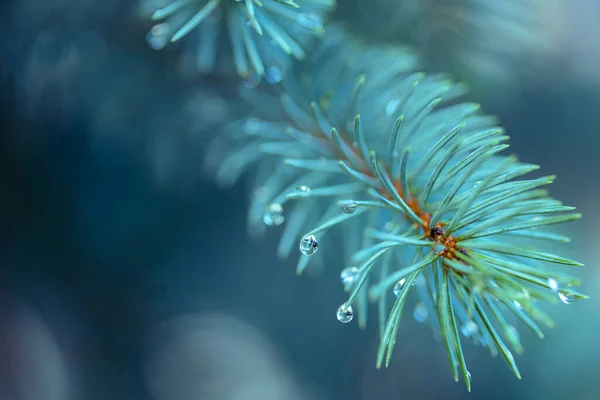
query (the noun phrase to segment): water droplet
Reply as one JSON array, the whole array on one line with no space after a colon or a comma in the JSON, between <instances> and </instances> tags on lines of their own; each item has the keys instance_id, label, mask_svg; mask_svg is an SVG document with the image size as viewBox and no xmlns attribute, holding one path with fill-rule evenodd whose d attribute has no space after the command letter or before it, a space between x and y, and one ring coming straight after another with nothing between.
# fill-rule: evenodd
<instances>
[{"instance_id":1,"label":"water droplet","mask_svg":"<svg viewBox=\"0 0 600 400\"><path fill-rule=\"evenodd\" d=\"M260 76L255 71L249 73L249 75L245 77L242 83L247 88L253 88L257 87L260 83Z\"/></svg>"},{"instance_id":2,"label":"water droplet","mask_svg":"<svg viewBox=\"0 0 600 400\"><path fill-rule=\"evenodd\" d=\"M471 320L463 324L461 328L461 331L465 337L470 337L478 334L479 332L479 328L475 322Z\"/></svg>"},{"instance_id":3,"label":"water droplet","mask_svg":"<svg viewBox=\"0 0 600 400\"><path fill-rule=\"evenodd\" d=\"M399 296L403 289L405 284L406 280L407 279L403 278L393 286L393 294L397 297Z\"/></svg>"},{"instance_id":4,"label":"water droplet","mask_svg":"<svg viewBox=\"0 0 600 400\"><path fill-rule=\"evenodd\" d=\"M265 80L270 84L276 84L282 81L283 77L283 73L279 67L271 66L273 67L268 67L265 72Z\"/></svg>"},{"instance_id":5,"label":"water droplet","mask_svg":"<svg viewBox=\"0 0 600 400\"><path fill-rule=\"evenodd\" d=\"M391 232L394 228L394 223L390 221L389 221L384 224L383 229L388 232Z\"/></svg>"},{"instance_id":6,"label":"water droplet","mask_svg":"<svg viewBox=\"0 0 600 400\"><path fill-rule=\"evenodd\" d=\"M162 23L156 25L152 27L150 31L146 36L146 40L150 47L154 50L161 50L167 45L168 41L167 35L169 31L169 25L166 23Z\"/></svg>"},{"instance_id":7,"label":"water droplet","mask_svg":"<svg viewBox=\"0 0 600 400\"><path fill-rule=\"evenodd\" d=\"M559 291L558 296L561 301L566 304L571 304L577 301L579 297L572 295L565 291Z\"/></svg>"},{"instance_id":8,"label":"water droplet","mask_svg":"<svg viewBox=\"0 0 600 400\"><path fill-rule=\"evenodd\" d=\"M311 190L311 188L307 186L303 185L296 188L297 191L303 193L309 193Z\"/></svg>"},{"instance_id":9,"label":"water droplet","mask_svg":"<svg viewBox=\"0 0 600 400\"><path fill-rule=\"evenodd\" d=\"M477 181L475 182L473 187L476 188L483 182L481 181Z\"/></svg>"},{"instance_id":10,"label":"water droplet","mask_svg":"<svg viewBox=\"0 0 600 400\"><path fill-rule=\"evenodd\" d=\"M467 378L470 382L472 378L471 379L471 374L468 370L467 373Z\"/></svg>"},{"instance_id":11,"label":"water droplet","mask_svg":"<svg viewBox=\"0 0 600 400\"><path fill-rule=\"evenodd\" d=\"M353 309L351 305L347 306L345 302L338 308L337 313L337 320L343 323L349 323L353 318Z\"/></svg>"},{"instance_id":12,"label":"water droplet","mask_svg":"<svg viewBox=\"0 0 600 400\"><path fill-rule=\"evenodd\" d=\"M401 102L400 99L398 99L394 98L394 99L389 100L385 107L385 112L388 117L392 116Z\"/></svg>"},{"instance_id":13,"label":"water droplet","mask_svg":"<svg viewBox=\"0 0 600 400\"><path fill-rule=\"evenodd\" d=\"M308 256L312 255L316 253L318 249L318 243L316 238L313 234L302 239L300 243L300 250L304 255L308 255Z\"/></svg>"},{"instance_id":14,"label":"water droplet","mask_svg":"<svg viewBox=\"0 0 600 400\"><path fill-rule=\"evenodd\" d=\"M356 203L349 202L347 203L342 203L340 207L343 213L348 214L352 214L356 211L358 206Z\"/></svg>"},{"instance_id":15,"label":"water droplet","mask_svg":"<svg viewBox=\"0 0 600 400\"><path fill-rule=\"evenodd\" d=\"M556 292L557 292L559 288L559 284L555 279L551 278L549 278L547 282L550 289Z\"/></svg>"},{"instance_id":16,"label":"water droplet","mask_svg":"<svg viewBox=\"0 0 600 400\"><path fill-rule=\"evenodd\" d=\"M343 285L346 286L352 283L356 277L356 276L358 272L358 268L353 266L352 267L348 267L342 270L340 274L340 278Z\"/></svg>"},{"instance_id":17,"label":"water droplet","mask_svg":"<svg viewBox=\"0 0 600 400\"><path fill-rule=\"evenodd\" d=\"M416 321L421 322L425 322L427 318L428 314L428 310L424 303L417 303L413 311L413 316Z\"/></svg>"},{"instance_id":18,"label":"water droplet","mask_svg":"<svg viewBox=\"0 0 600 400\"><path fill-rule=\"evenodd\" d=\"M269 205L266 211L263 216L263 221L267 226L272 227L281 225L284 222L283 209L280 203L274 203Z\"/></svg>"},{"instance_id":19,"label":"water droplet","mask_svg":"<svg viewBox=\"0 0 600 400\"><path fill-rule=\"evenodd\" d=\"M323 24L323 18L318 15L314 13L309 13L305 12L299 14L296 20L300 25L308 29L313 30L318 30L322 28Z\"/></svg>"}]
</instances>

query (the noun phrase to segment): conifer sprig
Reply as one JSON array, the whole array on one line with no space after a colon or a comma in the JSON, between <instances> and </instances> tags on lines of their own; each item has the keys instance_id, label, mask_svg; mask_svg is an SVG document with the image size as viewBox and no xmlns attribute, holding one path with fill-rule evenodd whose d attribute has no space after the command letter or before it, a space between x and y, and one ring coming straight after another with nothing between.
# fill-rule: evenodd
<instances>
[{"instance_id":1,"label":"conifer sprig","mask_svg":"<svg viewBox=\"0 0 600 400\"><path fill-rule=\"evenodd\" d=\"M217 62L217 54L221 53L220 38L222 33L226 33L230 42L230 47L237 73L244 78L255 75L260 79L264 76L272 83L279 82L283 77L291 56L297 59L303 59L306 55L306 48L315 36L320 36L324 31L324 20L327 14L335 5L335 0L145 0L141 0L144 14L149 14L152 20L161 22L152 28L147 37L149 44L156 49L161 49L170 42L175 42L187 36L193 31L197 31L197 67L200 72L207 73L213 70Z\"/></svg>"},{"instance_id":2,"label":"conifer sprig","mask_svg":"<svg viewBox=\"0 0 600 400\"><path fill-rule=\"evenodd\" d=\"M264 225L275 226L285 223L278 250L279 257L288 257L299 240L302 254L296 267L299 274L322 253L316 254L326 234L338 225L346 258L341 278L348 297L338 309L338 320L348 323L357 311L359 326L366 325L369 300L378 304L381 341L377 356L377 367L389 364L409 292L418 292L419 321L427 319L441 333L455 381L462 376L469 391L471 384L459 333L490 350L493 355L500 353L517 377L521 377L510 348L518 353L522 351L519 335L511 320L519 320L540 337L544 337L539 324L551 326L553 321L538 307L541 300L570 302L586 297L573 289L580 281L564 273L551 270L547 264L581 266L578 262L544 251L543 244L569 241L545 227L581 218L572 209L549 197L545 187L554 181L553 175L529 180L521 177L540 168L503 154L508 138L494 118L481 113L479 105L459 101L465 87L439 75L428 76L417 71L418 59L404 49L364 46L347 39L341 30L333 30L315 57L298 72L299 80L286 80L278 111L265 98L261 100L278 119L251 118L234 126L232 137L238 147L225 158L217 174L221 182L232 183L250 164L258 163L257 179L249 216L250 226L257 233Z\"/></svg>"}]
</instances>

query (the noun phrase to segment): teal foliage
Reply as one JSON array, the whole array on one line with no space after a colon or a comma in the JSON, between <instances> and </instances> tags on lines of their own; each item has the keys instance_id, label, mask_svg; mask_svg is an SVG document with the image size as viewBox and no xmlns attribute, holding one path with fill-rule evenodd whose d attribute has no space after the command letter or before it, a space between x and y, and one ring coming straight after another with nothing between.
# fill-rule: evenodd
<instances>
[{"instance_id":1,"label":"teal foliage","mask_svg":"<svg viewBox=\"0 0 600 400\"><path fill-rule=\"evenodd\" d=\"M153 49L161 49L170 42L175 42L189 35L195 35L197 69L202 73L209 73L216 68L218 55L223 54L221 36L226 35L229 42L229 48L237 73L243 77L249 77L256 81L264 77L273 84L281 80L290 63L290 57L302 60L315 37L323 34L326 15L336 5L334 0L164 0L141 0L142 13L150 16L153 20L158 22L147 35L147 41Z\"/></svg>"},{"instance_id":2,"label":"teal foliage","mask_svg":"<svg viewBox=\"0 0 600 400\"><path fill-rule=\"evenodd\" d=\"M513 320L517 320L543 338L541 325L552 326L553 322L539 305L544 302L570 302L586 297L572 288L581 282L567 274L555 271L550 265L581 266L578 262L547 252L547 248L569 240L546 227L581 218L573 209L550 197L545 188L555 177L523 178L540 168L506 154L508 137L494 117L482 113L479 105L461 100L466 88L442 75L422 74L418 57L404 48L361 44L340 29L332 26L320 47L308 61L298 65L276 95L273 91L247 90L244 95L258 108L255 115L231 125L228 134L217 138L210 150L209 165L217 165L216 176L221 183L231 185L251 166L257 166L249 215L250 231L260 234L265 226L284 225L278 249L281 259L290 256L300 243L297 273L301 273L326 252L335 252L336 243L343 243L339 268L348 298L338 309L338 320L348 323L356 313L359 326L366 326L369 301L377 304L380 335L377 367L389 364L404 310L415 292L420 313L442 336L455 381L461 375L470 391L470 376L462 348L462 340L469 340L488 349L492 355L501 354L516 376L521 377L512 353L523 351Z\"/></svg>"}]
</instances>

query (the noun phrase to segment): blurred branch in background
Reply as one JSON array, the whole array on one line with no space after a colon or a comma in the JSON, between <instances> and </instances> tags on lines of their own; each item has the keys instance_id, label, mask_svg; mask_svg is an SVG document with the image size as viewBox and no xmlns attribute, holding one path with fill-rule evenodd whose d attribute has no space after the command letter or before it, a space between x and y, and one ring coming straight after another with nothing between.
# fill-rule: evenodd
<instances>
[{"instance_id":1,"label":"blurred branch in background","mask_svg":"<svg viewBox=\"0 0 600 400\"><path fill-rule=\"evenodd\" d=\"M186 394L210 388L216 399L245 399L250 390L257 390L261 398L319 398L347 400L389 398L408 393L414 398L460 398L464 392L449 379L432 385L427 375L447 373L447 362L423 325L403 327L391 370L375 372L372 365L377 337L371 326L366 333L342 329L328 310L344 296L336 273L296 280L292 266L274 261L275 243L245 238L245 182L226 193L199 179L204 145L225 125L250 109L237 95L235 81L198 77L194 72L193 42L158 53L148 48L144 38L152 22L140 20L133 2L82 0L24 0L2 5L0 12L0 73L2 86L2 134L0 140L0 253L1 329L0 398L31 400L124 399L187 400ZM534 35L499 33L497 14L471 19L473 7L451 15L444 27L460 34L466 28L480 30L472 37L439 34L419 43L424 28L439 28L434 22L408 32L404 24L396 35L392 21L411 22L420 11L409 2L396 13L378 10L385 2L355 0L360 12L373 17L358 28L379 27L394 34L388 40L410 42L427 52L444 46L452 58L430 56L428 70L449 68L472 83L485 106L501 114L519 157L545 165L543 171L560 175L551 194L579 207L586 217L571 234L581 246L574 254L589 266L581 273L589 278L584 290L593 297L584 305L552 312L560 328L549 331L541 345L523 336L527 354L519 359L525 382L514 382L500 360L490 363L479 347L465 349L481 377L469 399L540 398L596 399L599 392L595 372L600 364L597 341L600 282L595 241L590 236L600 224L598 179L600 80L597 65L600 58L600 6L596 0L547 1L519 19L534 22ZM348 18L350 5L338 8L336 19ZM512 3L491 1L489 9ZM392 18L382 25L381 13Z\"/></svg>"}]
</instances>

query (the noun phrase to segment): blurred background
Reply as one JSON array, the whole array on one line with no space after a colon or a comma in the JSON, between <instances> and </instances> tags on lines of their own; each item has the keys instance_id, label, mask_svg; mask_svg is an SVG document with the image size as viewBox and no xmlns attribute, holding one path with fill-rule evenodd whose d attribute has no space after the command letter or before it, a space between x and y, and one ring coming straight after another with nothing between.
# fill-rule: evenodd
<instances>
[{"instance_id":1,"label":"blurred background","mask_svg":"<svg viewBox=\"0 0 600 400\"><path fill-rule=\"evenodd\" d=\"M483 349L464 345L473 379L473 393L452 381L443 347L427 326L405 318L390 368L378 372L374 367L378 336L374 325L363 331L336 321L335 310L344 298L336 267L296 278L293 264L275 259L277 228L262 239L248 237L245 224L248 195L244 182L223 191L201 172L204 145L228 122L246 114L250 107L235 96L236 79L201 77L185 66L189 51L185 44L154 51L144 41L151 24L139 17L135 1L97 0L23 0L2 3L0 12L0 400L118 400L371 399L600 399L600 346L600 291L599 248L600 205L600 0L506 2L506 9L481 0L429 2L406 7L424 22L413 27L390 15L401 2L350 0L340 5L332 18L350 22L359 34L391 42L407 42L423 52L429 70L448 72L473 86L470 98L481 102L486 112L498 115L511 138L512 151L524 160L542 165L542 173L559 175L551 194L582 211L584 219L565 228L573 240L561 253L587 264L577 272L592 299L546 309L557 323L542 342L523 329L524 354L517 359L524 380L515 379L501 358L491 358Z\"/></svg>"}]
</instances>

